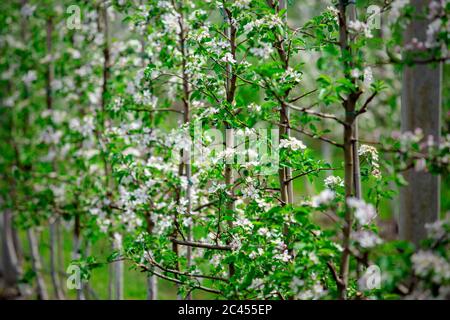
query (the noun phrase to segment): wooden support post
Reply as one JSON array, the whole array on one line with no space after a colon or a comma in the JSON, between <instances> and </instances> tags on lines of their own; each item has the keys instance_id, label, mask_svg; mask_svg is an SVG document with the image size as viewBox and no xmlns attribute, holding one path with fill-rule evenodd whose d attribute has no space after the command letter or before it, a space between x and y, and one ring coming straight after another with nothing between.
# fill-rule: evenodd
<instances>
[{"instance_id":1,"label":"wooden support post","mask_svg":"<svg viewBox=\"0 0 450 320\"><path fill-rule=\"evenodd\" d=\"M442 65L418 64L410 67L405 67L403 74L403 80L401 114L402 131L413 131L417 128L421 128L425 136L433 135L436 144L440 140L440 133ZM426 172L416 172L413 168L403 174L409 185L401 189L400 198L400 211L399 224L400 238L418 244L426 235L425 224L438 219L440 208L440 176L434 176ZM405 44L416 38L420 41L425 41L427 27L430 21L414 18L406 30L404 37ZM412 0L411 4L416 8L416 12L424 12L431 0Z\"/></svg>"}]
</instances>

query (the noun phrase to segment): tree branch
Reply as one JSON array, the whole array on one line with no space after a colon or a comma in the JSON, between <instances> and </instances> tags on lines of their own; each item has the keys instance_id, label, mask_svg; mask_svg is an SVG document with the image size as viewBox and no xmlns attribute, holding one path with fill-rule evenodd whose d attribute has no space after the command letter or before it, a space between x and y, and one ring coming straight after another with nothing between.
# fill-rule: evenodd
<instances>
[{"instance_id":1,"label":"tree branch","mask_svg":"<svg viewBox=\"0 0 450 320\"><path fill-rule=\"evenodd\" d=\"M174 243L181 245L193 247L204 248L208 249L221 250L230 251L231 249L231 247L230 246L226 246L216 245L198 242L188 241L182 241L172 237L172 238L169 239Z\"/></svg>"}]
</instances>

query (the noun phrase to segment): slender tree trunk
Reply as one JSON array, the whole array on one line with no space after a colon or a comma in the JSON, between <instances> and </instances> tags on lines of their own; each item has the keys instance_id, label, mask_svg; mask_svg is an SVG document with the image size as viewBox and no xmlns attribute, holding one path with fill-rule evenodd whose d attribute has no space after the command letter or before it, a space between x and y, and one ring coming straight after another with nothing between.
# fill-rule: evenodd
<instances>
[{"instance_id":1,"label":"slender tree trunk","mask_svg":"<svg viewBox=\"0 0 450 320\"><path fill-rule=\"evenodd\" d=\"M118 261L114 262L114 267L115 279L114 284L115 300L123 300L124 298L123 289L124 281L123 283L124 275L124 265L123 261ZM115 241L114 244L114 250L116 250L120 252L122 251L122 246L121 241Z\"/></svg>"},{"instance_id":2,"label":"slender tree trunk","mask_svg":"<svg viewBox=\"0 0 450 320\"><path fill-rule=\"evenodd\" d=\"M344 140L344 169L345 175L344 179L345 191L345 199L355 196L355 161L357 157L354 153L356 152L355 125L356 116L355 111L356 104L361 92L351 92L342 104L345 111ZM352 210L346 202L345 205L345 211L343 231L343 249L339 274L340 280L338 284L338 291L341 299L346 299L347 295L349 275L350 257L350 244L353 222L353 215ZM344 0L339 0L339 42L341 50L341 54L344 62L344 74L347 79L351 79L350 70L352 67L352 62L348 62L346 55L351 55L351 49L349 45L349 35L347 27L347 23L346 6L349 4Z\"/></svg>"},{"instance_id":3,"label":"slender tree trunk","mask_svg":"<svg viewBox=\"0 0 450 320\"><path fill-rule=\"evenodd\" d=\"M104 37L103 54L104 59L103 70L102 95L101 100L102 119L101 122L102 129L106 127L105 121L106 103L107 103L106 99L110 69L109 35L106 1L100 3L98 23L98 31L103 33ZM117 281L121 282L117 274L116 262L109 264L109 280L108 289L109 299L115 299L118 293L115 291L118 286L116 286ZM110 170L105 154L105 150L101 150L104 165L105 187L108 194L110 190ZM100 134L98 134L98 141L101 149L102 147L102 138ZM114 242L112 246L113 251L115 249Z\"/></svg>"},{"instance_id":4,"label":"slender tree trunk","mask_svg":"<svg viewBox=\"0 0 450 320\"><path fill-rule=\"evenodd\" d=\"M31 261L32 267L36 277L37 291L37 299L42 300L48 300L48 294L46 286L45 281L42 274L42 263L40 254L38 241L35 234L34 230L30 227L27 231L27 236L29 244L31 256Z\"/></svg>"},{"instance_id":5,"label":"slender tree trunk","mask_svg":"<svg viewBox=\"0 0 450 320\"><path fill-rule=\"evenodd\" d=\"M360 163L358 151L359 147L359 135L358 118L356 117L353 124L353 151L352 149L353 157L353 166L354 184L355 192L354 196L359 199L361 198L361 191L362 193L361 184ZM348 3L348 13L349 21L356 21L357 17L356 7L354 3Z\"/></svg>"},{"instance_id":6,"label":"slender tree trunk","mask_svg":"<svg viewBox=\"0 0 450 320\"><path fill-rule=\"evenodd\" d=\"M4 250L4 230L3 226L4 222L4 212L2 212L0 218L0 281L4 276L5 271ZM0 197L0 205L2 205L2 200ZM2 286L0 286L0 289L2 289Z\"/></svg>"},{"instance_id":7,"label":"slender tree trunk","mask_svg":"<svg viewBox=\"0 0 450 320\"><path fill-rule=\"evenodd\" d=\"M93 291L91 287L90 287L88 283L87 283L83 285L83 292L84 298L85 300L89 300ZM84 251L83 249L84 255L85 257L89 257L91 254L91 244L89 240L89 239L84 238Z\"/></svg>"},{"instance_id":8,"label":"slender tree trunk","mask_svg":"<svg viewBox=\"0 0 450 320\"><path fill-rule=\"evenodd\" d=\"M21 260L22 256L20 243L17 232L14 228L13 224L14 216L13 211L16 206L16 181L13 172L13 165L19 164L19 155L17 149L15 149L15 164L12 164L8 169L9 172L5 172L5 176L10 185L9 195L12 201L12 208L6 208L0 215L0 299L6 299L20 297L22 293L18 284L23 272ZM15 147L15 122L14 111L12 111L9 126L10 129L6 143ZM20 21L22 36L25 39L26 22L22 18ZM19 4L23 7L26 3L26 0L21 0ZM4 200L0 196L0 206L4 205ZM8 83L8 91L10 91L10 83Z\"/></svg>"},{"instance_id":9,"label":"slender tree trunk","mask_svg":"<svg viewBox=\"0 0 450 320\"><path fill-rule=\"evenodd\" d=\"M50 228L49 232L50 236L50 272L52 283L54 288L55 298L59 300L63 300L64 298L59 277L57 265L57 251L57 239L55 221L50 221ZM51 110L53 107L52 84L54 76L52 46L53 21L51 17L47 18L46 31L46 47L47 53L50 57L50 61L48 62L46 76L46 97L47 109ZM52 166L53 172L56 172L56 165L53 160Z\"/></svg>"},{"instance_id":10,"label":"slender tree trunk","mask_svg":"<svg viewBox=\"0 0 450 320\"><path fill-rule=\"evenodd\" d=\"M280 167L279 172L280 194L281 201L283 202L283 206L289 204L293 204L293 190L292 171L290 167ZM280 116L279 135L280 139L289 139L290 135L290 109L284 102L280 102ZM282 63L285 70L287 70L289 66L289 58L284 48L285 38L277 39L277 49L280 60ZM278 0L277 6L273 1L271 4L273 8L279 12L285 9L286 10L283 16L283 20L284 24L287 24L287 5L286 0ZM286 99L289 94L289 91L284 93L282 98ZM286 226L285 234L288 231Z\"/></svg>"},{"instance_id":11,"label":"slender tree trunk","mask_svg":"<svg viewBox=\"0 0 450 320\"><path fill-rule=\"evenodd\" d=\"M291 180L292 176L292 170L289 166L284 168L280 169L279 175L280 179L281 199L287 204L293 204L293 181ZM291 134L290 129L290 108L283 103L280 107L280 122L283 126L280 126L280 138L289 138ZM289 58L286 53L283 47L284 43L284 39L280 41L280 58L281 58L286 70L287 70L289 64L288 60ZM279 11L286 10L283 16L283 21L287 28L287 0L279 0ZM284 99L288 97L289 92L286 92Z\"/></svg>"},{"instance_id":12,"label":"slender tree trunk","mask_svg":"<svg viewBox=\"0 0 450 320\"><path fill-rule=\"evenodd\" d=\"M2 256L1 257L1 261L2 265L0 269L2 269L3 284L6 298L13 298L23 295L18 284L23 274L22 264L20 263L14 242L14 218L13 209L9 208L6 208L3 213L1 218L2 222L2 229L0 235ZM12 200L12 205L14 209L16 206L16 181L13 176L12 167L10 172L7 176L10 186L9 195ZM10 138L12 143L14 138L12 135ZM13 124L11 133L13 134L14 126ZM3 201L0 197L0 205Z\"/></svg>"},{"instance_id":13,"label":"slender tree trunk","mask_svg":"<svg viewBox=\"0 0 450 320\"><path fill-rule=\"evenodd\" d=\"M109 30L109 22L107 10L108 2L104 0L100 5L99 12L100 10L99 31L103 32L104 38L103 54L104 58L103 73L102 96L101 102L102 116L102 129L105 129L106 125L106 121L105 117L106 111L108 90L108 86L110 75L110 69L111 61L109 41L110 41ZM114 273L114 284L110 285L110 289L114 286L114 298L118 300L123 300L123 287L124 281L123 276L124 262L120 260L113 263L112 273ZM111 177L111 168L107 161L105 150L102 150L103 156L105 175L105 184L108 195L113 191L114 187ZM113 243L113 250L120 250L123 248L119 248ZM112 281L111 276L109 281ZM102 145L101 141L98 142ZM98 139L101 139L100 135Z\"/></svg>"},{"instance_id":14,"label":"slender tree trunk","mask_svg":"<svg viewBox=\"0 0 450 320\"><path fill-rule=\"evenodd\" d=\"M292 169L289 167L280 166L279 171L280 197L283 206L293 204L293 190ZM280 117L279 136L280 141L283 139L289 139L291 135L290 128L290 109L285 102L289 95L290 90L286 90L282 95L279 108L280 108L279 117ZM286 35L282 38L278 38L275 46L277 50L280 61L285 71L287 71L289 67L289 54L285 49ZM287 0L269 1L273 9L279 14L282 10L286 10L282 17L285 27L286 33L288 28L287 23ZM289 223L285 223L283 232L286 244L289 244ZM292 253L290 249L290 253Z\"/></svg>"},{"instance_id":15,"label":"slender tree trunk","mask_svg":"<svg viewBox=\"0 0 450 320\"><path fill-rule=\"evenodd\" d=\"M152 274L147 276L147 300L157 300L158 298L158 277ZM145 63L141 66L144 68L146 67L145 60L145 38L141 37L140 41L141 45L141 53L142 61ZM152 234L152 228L153 230L150 214L147 216L148 232L150 234ZM139 0L140 5L143 5L143 0ZM150 122L152 123L152 119Z\"/></svg>"},{"instance_id":16,"label":"slender tree trunk","mask_svg":"<svg viewBox=\"0 0 450 320\"><path fill-rule=\"evenodd\" d=\"M13 242L16 254L18 261L18 265L19 269L23 270L23 250L19 236L19 230L18 230L15 228L13 228L12 231Z\"/></svg>"},{"instance_id":17,"label":"slender tree trunk","mask_svg":"<svg viewBox=\"0 0 450 320\"><path fill-rule=\"evenodd\" d=\"M4 263L3 258L4 254L3 239L4 231L3 226L4 220L3 222L4 214L2 211L0 218L0 280L3 276L4 272ZM2 200L0 197L0 205L2 205Z\"/></svg>"},{"instance_id":18,"label":"slender tree trunk","mask_svg":"<svg viewBox=\"0 0 450 320\"><path fill-rule=\"evenodd\" d=\"M442 64L436 65L419 64L412 66L406 66L403 71L403 80L401 114L402 131L414 131L417 127L422 129L425 137L432 136L435 143L439 144L441 127L440 123L441 113ZM426 172L416 172L413 168L403 174L409 185L401 189L400 198L400 210L399 229L401 238L417 244L426 236L425 224L437 220L439 216L440 206L440 177ZM412 22L408 25L404 35L404 42L409 43L414 37L425 43L427 27L430 21L419 18L413 18ZM424 13L431 0L411 0L411 3L419 14Z\"/></svg>"},{"instance_id":19,"label":"slender tree trunk","mask_svg":"<svg viewBox=\"0 0 450 320\"><path fill-rule=\"evenodd\" d=\"M232 64L228 63L226 67L226 94L227 102L231 107L234 103L236 90L237 77L234 73ZM227 21L229 25L226 30L226 33L229 40L231 54L234 60L236 60L236 35L237 31L232 21L232 13L226 8ZM224 176L225 176L225 184L230 187L234 184L234 176L232 164L234 161L234 156L230 162L226 160ZM232 129L229 124L225 122L226 135L225 136L225 142L226 148L230 148L234 149L234 134ZM226 208L231 216L235 209L234 197L232 193L229 200L228 198ZM231 262L229 265L229 278L233 277L235 273L235 265ZM230 218L228 221L228 228L233 228L233 223Z\"/></svg>"},{"instance_id":20,"label":"slender tree trunk","mask_svg":"<svg viewBox=\"0 0 450 320\"><path fill-rule=\"evenodd\" d=\"M353 126L352 124L353 120L350 116L346 116L346 121L348 125L344 127L344 164L345 176L344 180L345 188L345 198L347 199L354 196L354 158L353 153L354 147L352 143L353 133ZM340 277L342 281L342 285L339 289L340 299L346 299L349 273L350 253L350 242L353 220L351 208L346 203L345 208L345 214L343 232L343 246L344 250L341 258Z\"/></svg>"},{"instance_id":21,"label":"slender tree trunk","mask_svg":"<svg viewBox=\"0 0 450 320\"><path fill-rule=\"evenodd\" d=\"M18 282L21 277L22 273L15 250L13 243L12 225L13 219L12 209L6 209L2 215L2 228L1 233L2 255L1 259L2 265L1 267L2 271L3 284L4 286L3 291L6 292L5 296L10 297L15 297L21 295L18 286Z\"/></svg>"},{"instance_id":22,"label":"slender tree trunk","mask_svg":"<svg viewBox=\"0 0 450 320\"><path fill-rule=\"evenodd\" d=\"M355 117L353 125L353 142L352 146L353 146L352 150L353 156L353 169L354 191L354 197L360 199L362 198L361 176L360 165L360 160L358 151L359 147L359 130L358 117ZM357 20L357 16L356 5L353 3L348 3L348 13L349 21L353 21ZM363 266L361 264L359 260L357 260L357 276L359 280L362 270ZM355 55L355 53L351 51L351 56ZM353 63L353 61L350 62Z\"/></svg>"},{"instance_id":23,"label":"slender tree trunk","mask_svg":"<svg viewBox=\"0 0 450 320\"><path fill-rule=\"evenodd\" d=\"M190 123L190 94L189 77L186 71L186 59L188 55L185 40L184 29L184 24L181 19L180 25L182 30L180 35L181 41L181 47L183 58L182 72L183 82L183 104L184 108L183 112L184 120L185 125ZM191 188L192 190L191 179L192 172L190 150L183 150L183 160L185 164L185 174L187 182L186 193L187 203L186 214L190 217L192 209ZM187 267L189 268L192 263L192 247L188 246L187 249ZM187 237L188 241L191 241L193 236L191 227L189 227ZM189 293L186 298L188 300L192 300L192 295L193 294ZM182 13L180 18L183 19Z\"/></svg>"},{"instance_id":24,"label":"slender tree trunk","mask_svg":"<svg viewBox=\"0 0 450 320\"><path fill-rule=\"evenodd\" d=\"M50 272L52 284L54 289L55 299L60 300L64 300L64 297L59 276L59 272L57 266L57 244L56 229L55 222L50 222L50 228L49 232L50 236L50 241L49 245L50 249Z\"/></svg>"},{"instance_id":25,"label":"slender tree trunk","mask_svg":"<svg viewBox=\"0 0 450 320\"><path fill-rule=\"evenodd\" d=\"M147 300L157 300L158 298L158 288L157 277L154 275L149 275L147 278Z\"/></svg>"},{"instance_id":26,"label":"slender tree trunk","mask_svg":"<svg viewBox=\"0 0 450 320\"><path fill-rule=\"evenodd\" d=\"M114 267L112 263L108 264L108 299L111 300L113 299L114 295Z\"/></svg>"},{"instance_id":27,"label":"slender tree trunk","mask_svg":"<svg viewBox=\"0 0 450 320\"><path fill-rule=\"evenodd\" d=\"M82 257L81 244L81 218L79 214L76 214L74 223L73 242L72 255L72 259L77 260L81 258ZM80 282L80 286L77 290L77 300L83 300L85 299L83 290L84 286L83 282L81 280Z\"/></svg>"},{"instance_id":28,"label":"slender tree trunk","mask_svg":"<svg viewBox=\"0 0 450 320\"><path fill-rule=\"evenodd\" d=\"M64 255L63 232L62 228L61 219L59 216L58 218L55 223L56 223L56 233L57 255L57 269L60 276L60 286L62 289L63 294L65 297L65 288L66 286L65 281L66 283L65 278L61 275L64 275L66 270L65 266Z\"/></svg>"}]
</instances>

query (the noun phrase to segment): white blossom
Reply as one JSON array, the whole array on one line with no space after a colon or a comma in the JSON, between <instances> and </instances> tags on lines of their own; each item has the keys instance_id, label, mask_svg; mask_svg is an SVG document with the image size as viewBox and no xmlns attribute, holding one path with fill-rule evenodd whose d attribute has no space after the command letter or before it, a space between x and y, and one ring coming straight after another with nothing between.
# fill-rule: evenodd
<instances>
[{"instance_id":1,"label":"white blossom","mask_svg":"<svg viewBox=\"0 0 450 320\"><path fill-rule=\"evenodd\" d=\"M373 81L373 76L372 69L370 67L366 67L365 69L364 67L364 85L368 88Z\"/></svg>"},{"instance_id":2,"label":"white blossom","mask_svg":"<svg viewBox=\"0 0 450 320\"><path fill-rule=\"evenodd\" d=\"M311 205L316 208L322 205L326 205L330 203L335 197L335 192L328 189L324 189L320 194L313 197L311 201Z\"/></svg>"},{"instance_id":3,"label":"white blossom","mask_svg":"<svg viewBox=\"0 0 450 320\"><path fill-rule=\"evenodd\" d=\"M377 213L375 209L372 204L368 204L363 200L352 197L347 198L347 205L350 207L355 209L354 215L360 225L366 225L370 223L377 215Z\"/></svg>"},{"instance_id":4,"label":"white blossom","mask_svg":"<svg viewBox=\"0 0 450 320\"><path fill-rule=\"evenodd\" d=\"M371 248L383 242L382 241L375 233L367 230L361 230L353 233L352 234L352 238L363 248Z\"/></svg>"},{"instance_id":5,"label":"white blossom","mask_svg":"<svg viewBox=\"0 0 450 320\"><path fill-rule=\"evenodd\" d=\"M425 227L427 231L428 236L433 239L438 240L443 239L447 234L447 230L446 232L445 227L449 222L448 218L447 220L438 220L433 223L429 223L425 224Z\"/></svg>"},{"instance_id":6,"label":"white blossom","mask_svg":"<svg viewBox=\"0 0 450 320\"><path fill-rule=\"evenodd\" d=\"M231 241L230 246L232 251L238 251L240 250L242 245L241 241L237 238L235 238Z\"/></svg>"},{"instance_id":7,"label":"white blossom","mask_svg":"<svg viewBox=\"0 0 450 320\"><path fill-rule=\"evenodd\" d=\"M295 151L298 150L302 150L306 149L306 147L303 142L299 140L294 137L290 137L287 139L281 139L279 145L280 149L281 148L291 149Z\"/></svg>"},{"instance_id":8,"label":"white blossom","mask_svg":"<svg viewBox=\"0 0 450 320\"><path fill-rule=\"evenodd\" d=\"M290 67L288 67L288 68L284 73L280 80L282 82L287 82L300 83L301 81L301 73L295 70Z\"/></svg>"},{"instance_id":9,"label":"white blossom","mask_svg":"<svg viewBox=\"0 0 450 320\"><path fill-rule=\"evenodd\" d=\"M264 251L262 248L258 248L257 251L253 251L249 254L249 258L251 259L255 259L257 257L263 255Z\"/></svg>"},{"instance_id":10,"label":"white blossom","mask_svg":"<svg viewBox=\"0 0 450 320\"><path fill-rule=\"evenodd\" d=\"M351 21L348 23L348 27L351 32L358 33L364 33L366 38L372 38L373 36L370 28L367 24L363 22L358 20L353 20L355 21Z\"/></svg>"},{"instance_id":11,"label":"white blossom","mask_svg":"<svg viewBox=\"0 0 450 320\"><path fill-rule=\"evenodd\" d=\"M37 6L35 5L26 4L22 6L21 11L21 15L25 17L29 17L33 15L35 11Z\"/></svg>"},{"instance_id":12,"label":"white blossom","mask_svg":"<svg viewBox=\"0 0 450 320\"><path fill-rule=\"evenodd\" d=\"M251 103L248 107L252 112L256 112L257 113L261 112L261 106L255 103Z\"/></svg>"},{"instance_id":13,"label":"white blossom","mask_svg":"<svg viewBox=\"0 0 450 320\"><path fill-rule=\"evenodd\" d=\"M361 156L365 156L371 165L372 167L372 175L378 179L380 179L381 175L379 163L379 157L377 149L375 147L363 144L358 150L358 155Z\"/></svg>"},{"instance_id":14,"label":"white blossom","mask_svg":"<svg viewBox=\"0 0 450 320\"><path fill-rule=\"evenodd\" d=\"M235 6L240 9L248 8L250 3L251 3L252 0L235 0L234 2L234 6Z\"/></svg>"},{"instance_id":15,"label":"white blossom","mask_svg":"<svg viewBox=\"0 0 450 320\"><path fill-rule=\"evenodd\" d=\"M268 238L271 234L268 228L263 227L259 229L258 228L257 234L263 236L267 236Z\"/></svg>"},{"instance_id":16,"label":"white blossom","mask_svg":"<svg viewBox=\"0 0 450 320\"><path fill-rule=\"evenodd\" d=\"M325 295L326 295L327 291L324 289L323 285L318 282L313 283L311 287L306 286L305 281L298 278L299 277L294 277L290 285L291 289L296 293L296 299L303 300L315 300L319 299Z\"/></svg>"},{"instance_id":17,"label":"white blossom","mask_svg":"<svg viewBox=\"0 0 450 320\"><path fill-rule=\"evenodd\" d=\"M237 219L235 223L235 226L243 227L242 228L247 231L251 231L252 230L254 226L250 220L246 218L241 218L243 219Z\"/></svg>"},{"instance_id":18,"label":"white blossom","mask_svg":"<svg viewBox=\"0 0 450 320\"><path fill-rule=\"evenodd\" d=\"M285 262L289 262L292 258L292 257L288 252L287 250L282 251L284 252L275 255L274 258L275 259Z\"/></svg>"},{"instance_id":19,"label":"white blossom","mask_svg":"<svg viewBox=\"0 0 450 320\"><path fill-rule=\"evenodd\" d=\"M270 44L263 42L262 41L259 45L259 47L251 48L250 51L254 56L259 57L263 59L268 59L272 53L273 52L273 48Z\"/></svg>"},{"instance_id":20,"label":"white blossom","mask_svg":"<svg viewBox=\"0 0 450 320\"><path fill-rule=\"evenodd\" d=\"M430 251L425 251L421 250L413 255L411 258L413 264L413 268L416 274L416 275L424 277L431 275L432 277L432 281L436 283L441 283L442 281L446 281L450 280L450 264L442 257Z\"/></svg>"},{"instance_id":21,"label":"white blossom","mask_svg":"<svg viewBox=\"0 0 450 320\"><path fill-rule=\"evenodd\" d=\"M227 52L221 60L222 61L226 63L235 64L236 62L236 61L233 56L230 52Z\"/></svg>"},{"instance_id":22,"label":"white blossom","mask_svg":"<svg viewBox=\"0 0 450 320\"><path fill-rule=\"evenodd\" d=\"M23 82L28 86L37 79L37 74L35 70L29 70L22 78Z\"/></svg>"},{"instance_id":23,"label":"white blossom","mask_svg":"<svg viewBox=\"0 0 450 320\"><path fill-rule=\"evenodd\" d=\"M334 176L332 175L325 178L324 183L327 188L334 188L338 186L344 186L344 182L343 179L337 176Z\"/></svg>"},{"instance_id":24,"label":"white blossom","mask_svg":"<svg viewBox=\"0 0 450 320\"><path fill-rule=\"evenodd\" d=\"M359 69L355 68L353 70L352 68L350 75L351 73L351 77L356 79L360 77L361 75L361 71Z\"/></svg>"},{"instance_id":25,"label":"white blossom","mask_svg":"<svg viewBox=\"0 0 450 320\"><path fill-rule=\"evenodd\" d=\"M180 34L181 32L181 28L179 23L179 19L180 15L176 12L169 12L171 13L166 13L161 16L161 20L164 25L167 32L170 33Z\"/></svg>"}]
</instances>

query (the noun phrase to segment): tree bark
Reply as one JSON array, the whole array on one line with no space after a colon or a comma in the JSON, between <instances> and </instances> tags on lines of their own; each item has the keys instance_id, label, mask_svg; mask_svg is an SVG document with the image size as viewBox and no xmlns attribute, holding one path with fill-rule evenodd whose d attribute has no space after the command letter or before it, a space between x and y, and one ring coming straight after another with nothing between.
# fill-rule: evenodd
<instances>
[{"instance_id":1,"label":"tree bark","mask_svg":"<svg viewBox=\"0 0 450 320\"><path fill-rule=\"evenodd\" d=\"M284 205L293 203L293 188L292 171L290 167L281 167L279 170L280 192L281 192L280 197ZM280 139L289 139L291 134L290 129L290 108L283 103L281 103L280 108L280 124L279 128L280 134ZM277 46L279 57L282 63L285 70L287 70L289 66L289 58L284 48L285 39L281 38ZM282 17L285 25L287 25L287 4L286 0L278 0L278 12L281 12L282 10L286 10ZM289 94L289 90L284 94L283 99L286 99ZM284 231L287 233L287 230Z\"/></svg>"},{"instance_id":2,"label":"tree bark","mask_svg":"<svg viewBox=\"0 0 450 320\"><path fill-rule=\"evenodd\" d=\"M115 300L123 300L124 298L123 290L124 280L124 265L123 261L115 261L114 264L115 281L114 282ZM114 249L118 251L122 251L122 247L120 243L115 243L114 248Z\"/></svg>"},{"instance_id":3,"label":"tree bark","mask_svg":"<svg viewBox=\"0 0 450 320\"><path fill-rule=\"evenodd\" d=\"M228 63L226 67L226 96L227 102L231 107L234 103L237 86L237 76L234 72L232 63ZM229 25L226 30L227 36L229 40L231 55L236 62L236 39L237 31L232 21L232 13L226 8L226 12ZM225 178L225 183L230 189L230 193L232 193L231 187L234 183L234 174L232 165L234 161L234 157L230 164L226 159L224 176ZM234 149L234 134L232 129L228 122L225 122L225 142L226 148L230 148ZM226 208L232 216L235 209L235 204L232 194L230 194L230 199L227 199L227 204ZM233 277L235 273L235 267L234 263L229 263L229 278ZM230 218L227 223L229 229L233 228L233 223ZM229 244L232 241L228 241Z\"/></svg>"},{"instance_id":4,"label":"tree bark","mask_svg":"<svg viewBox=\"0 0 450 320\"><path fill-rule=\"evenodd\" d=\"M1 262L2 278L3 282L2 295L7 298L12 298L20 295L20 291L18 285L19 280L22 274L13 243L12 227L13 217L11 209L6 209L3 213L1 231L1 252L2 254L0 262Z\"/></svg>"},{"instance_id":5,"label":"tree bark","mask_svg":"<svg viewBox=\"0 0 450 320\"><path fill-rule=\"evenodd\" d=\"M76 214L74 223L73 242L72 255L72 259L77 260L81 258L82 257L81 244L81 227L80 214ZM83 290L84 286L83 282L81 280L80 283L80 287L76 289L77 291L77 300L83 300L85 299Z\"/></svg>"},{"instance_id":6,"label":"tree bark","mask_svg":"<svg viewBox=\"0 0 450 320\"><path fill-rule=\"evenodd\" d=\"M355 196L355 161L357 158L354 153L356 149L355 144L355 121L356 117L355 110L356 104L361 92L351 92L342 104L345 111L344 138L344 169L345 175L344 179L345 191L345 199ZM340 283L338 283L338 291L341 299L347 299L350 259L351 255L350 250L350 244L353 221L353 215L352 210L346 202L345 205L345 212L343 230L343 250L341 258L341 263L339 275L340 277ZM351 79L350 72L352 65L345 57L351 53L351 48L349 44L349 35L347 27L347 16L346 12L348 3L343 0L339 0L339 43L344 64L344 74L347 79Z\"/></svg>"},{"instance_id":7,"label":"tree bark","mask_svg":"<svg viewBox=\"0 0 450 320\"><path fill-rule=\"evenodd\" d=\"M50 272L52 284L54 288L55 298L59 300L63 300L64 298L59 277L57 265L57 239L55 221L50 221L50 228L49 232L50 236ZM52 46L53 22L52 17L48 17L46 24L46 49L47 53L50 57L50 61L48 62L46 74L46 101L47 109L51 110L53 107L52 84L54 77ZM53 172L56 172L56 164L54 159L52 163L52 168ZM51 149L54 149L54 146L50 146Z\"/></svg>"},{"instance_id":8,"label":"tree bark","mask_svg":"<svg viewBox=\"0 0 450 320\"><path fill-rule=\"evenodd\" d=\"M56 223L56 232L57 264L57 268L59 275L60 273L59 279L60 277L60 287L62 288L62 292L65 297L66 294L66 290L65 292L66 284L65 277L61 276L66 273L65 272L64 249L64 245L63 240L64 242L63 234L61 218L59 216L58 218L55 223Z\"/></svg>"},{"instance_id":9,"label":"tree bark","mask_svg":"<svg viewBox=\"0 0 450 320\"><path fill-rule=\"evenodd\" d=\"M103 78L102 89L101 108L103 117L101 123L103 131L105 130L106 124L105 118L107 102L108 86L110 75L110 70L111 58L109 42L109 22L107 8L108 10L108 1L103 1L100 5L99 12L100 19L99 20L99 31L103 32L104 36L103 55L104 59L103 70ZM123 300L123 285L124 281L123 276L124 262L120 260L113 263L112 269L109 270L115 275L110 278L109 291L112 295L112 288L114 288L114 298L118 300ZM105 178L105 186L108 194L112 193L114 188L113 181L111 178L111 168L108 162L105 154L105 150L102 150L104 164ZM121 250L122 248L113 243L113 250ZM99 135L99 142L102 147L101 137ZM114 284L110 282L114 280Z\"/></svg>"},{"instance_id":10,"label":"tree bark","mask_svg":"<svg viewBox=\"0 0 450 320\"><path fill-rule=\"evenodd\" d=\"M353 124L353 151L352 149L353 157L353 175L355 192L354 196L359 199L362 197L361 179L360 168L360 163L358 151L359 147L359 133L358 118L356 117ZM355 4L349 3L347 8L348 12L349 21L355 21L357 18L357 13Z\"/></svg>"},{"instance_id":11,"label":"tree bark","mask_svg":"<svg viewBox=\"0 0 450 320\"><path fill-rule=\"evenodd\" d=\"M31 262L34 273L35 273L37 289L37 299L42 300L48 300L48 294L46 286L45 281L42 274L42 263L40 254L39 249L39 244L35 234L34 229L31 227L27 229L27 236L29 244L31 257Z\"/></svg>"},{"instance_id":12,"label":"tree bark","mask_svg":"<svg viewBox=\"0 0 450 320\"><path fill-rule=\"evenodd\" d=\"M353 153L354 147L352 142L353 134L353 122L354 120L351 115L351 107L346 106L346 122L347 124L344 129L344 167L345 175L344 179L345 191L345 199L347 199L354 196L354 158ZM350 241L353 222L353 217L351 209L346 203L345 205L345 212L343 232L343 251L341 259L340 276L342 282L342 286L338 288L341 299L347 299L347 293L350 259Z\"/></svg>"},{"instance_id":13,"label":"tree bark","mask_svg":"<svg viewBox=\"0 0 450 320\"><path fill-rule=\"evenodd\" d=\"M60 300L64 300L64 295L61 287L61 283L59 275L59 271L57 267L57 243L56 226L54 221L50 223L50 231L49 229L50 236L50 241L49 245L50 249L50 273L52 284L54 289L55 299Z\"/></svg>"},{"instance_id":14,"label":"tree bark","mask_svg":"<svg viewBox=\"0 0 450 320\"><path fill-rule=\"evenodd\" d=\"M403 71L403 80L401 114L401 123L402 131L413 131L417 128L422 128L425 137L432 135L435 143L439 144L440 133L442 70L442 64L436 65L419 64L412 66L406 66ZM400 196L400 211L399 224L400 238L418 244L426 235L425 224L437 220L439 216L440 206L440 177L426 172L417 172L411 169L403 174L409 185L401 189ZM426 32L429 21L425 19L413 18L412 22L408 25L404 35L404 41L408 44L414 37L421 41L426 41ZM412 0L411 3L418 13L423 13L431 0Z\"/></svg>"},{"instance_id":15,"label":"tree bark","mask_svg":"<svg viewBox=\"0 0 450 320\"><path fill-rule=\"evenodd\" d=\"M149 275L147 278L147 300L157 300L158 298L158 293L157 276L153 275Z\"/></svg>"}]
</instances>

